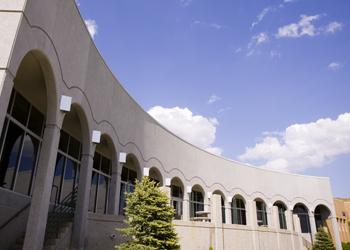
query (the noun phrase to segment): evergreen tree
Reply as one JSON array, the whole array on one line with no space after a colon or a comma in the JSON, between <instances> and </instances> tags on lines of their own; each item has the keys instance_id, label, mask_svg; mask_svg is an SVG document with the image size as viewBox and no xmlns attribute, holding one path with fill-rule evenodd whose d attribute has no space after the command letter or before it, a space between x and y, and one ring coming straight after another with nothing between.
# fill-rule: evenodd
<instances>
[{"instance_id":1,"label":"evergreen tree","mask_svg":"<svg viewBox=\"0 0 350 250\"><path fill-rule=\"evenodd\" d=\"M320 227L316 235L316 239L312 249L315 250L335 250L335 248L332 241L329 236L324 230L323 227Z\"/></svg>"},{"instance_id":2,"label":"evergreen tree","mask_svg":"<svg viewBox=\"0 0 350 250\"><path fill-rule=\"evenodd\" d=\"M120 250L126 249L159 250L171 250L180 249L177 236L174 228L172 224L172 220L174 215L174 209L169 204L169 200L166 194L159 189L159 185L147 177L143 177L141 182L137 181L134 192L126 194L126 206L125 211L127 228L121 230L123 234L130 236L134 240L116 247Z\"/></svg>"}]
</instances>

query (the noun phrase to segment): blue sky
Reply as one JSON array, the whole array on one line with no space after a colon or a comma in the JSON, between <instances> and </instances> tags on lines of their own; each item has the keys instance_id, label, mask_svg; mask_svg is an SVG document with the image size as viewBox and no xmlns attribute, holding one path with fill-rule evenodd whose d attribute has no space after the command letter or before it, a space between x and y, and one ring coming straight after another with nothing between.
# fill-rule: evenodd
<instances>
[{"instance_id":1,"label":"blue sky","mask_svg":"<svg viewBox=\"0 0 350 250\"><path fill-rule=\"evenodd\" d=\"M142 107L167 127L186 139L199 146L232 159L238 159L261 167L297 173L331 177L334 196L350 196L350 70L350 2L346 0L296 0L292 1L202 0L105 0L102 4L87 0L79 0L79 8L90 29L94 34L94 41L108 65L123 85ZM178 123L187 125L179 129Z\"/></svg>"}]
</instances>

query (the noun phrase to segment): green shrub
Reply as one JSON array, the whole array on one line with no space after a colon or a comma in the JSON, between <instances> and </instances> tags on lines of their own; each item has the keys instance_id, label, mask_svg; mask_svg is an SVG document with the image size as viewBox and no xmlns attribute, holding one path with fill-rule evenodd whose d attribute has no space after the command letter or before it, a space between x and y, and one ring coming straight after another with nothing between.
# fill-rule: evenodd
<instances>
[{"instance_id":1,"label":"green shrub","mask_svg":"<svg viewBox=\"0 0 350 250\"><path fill-rule=\"evenodd\" d=\"M342 243L343 250L350 250L350 243Z\"/></svg>"},{"instance_id":2,"label":"green shrub","mask_svg":"<svg viewBox=\"0 0 350 250\"><path fill-rule=\"evenodd\" d=\"M137 180L134 192L126 194L126 209L125 207L126 222L129 227L119 230L125 235L133 239L133 240L129 242L115 247L119 250L176 250L180 249L177 236L174 228L172 224L172 220L174 215L174 209L169 204L169 200L166 194L159 189L159 185L147 177L143 177L140 183Z\"/></svg>"},{"instance_id":3,"label":"green shrub","mask_svg":"<svg viewBox=\"0 0 350 250\"><path fill-rule=\"evenodd\" d=\"M331 239L328 234L329 233L326 233L322 227L320 227L316 235L316 240L314 244L312 249L315 250L335 250L335 248Z\"/></svg>"}]
</instances>

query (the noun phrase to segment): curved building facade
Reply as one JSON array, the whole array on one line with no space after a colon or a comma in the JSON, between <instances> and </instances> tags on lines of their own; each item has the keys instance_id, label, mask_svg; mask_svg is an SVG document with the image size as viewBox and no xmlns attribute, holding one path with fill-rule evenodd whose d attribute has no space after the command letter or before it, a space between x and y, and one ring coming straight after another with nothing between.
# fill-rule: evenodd
<instances>
[{"instance_id":1,"label":"curved building facade","mask_svg":"<svg viewBox=\"0 0 350 250\"><path fill-rule=\"evenodd\" d=\"M111 247L121 241L120 235L113 229L123 226L124 192L133 192L134 180L146 175L157 181L168 194L176 212L174 223L179 234L182 249L235 249L304 249L311 244L318 227L323 226L334 231L334 239L337 249L341 248L329 178L275 172L252 167L211 154L196 147L179 138L163 127L143 110L125 90L109 69L93 43L78 10L74 0L1 0L0 5L0 179L0 239L5 249L21 244L26 249L40 249L49 245L64 248L68 246L74 249L99 249ZM55 234L54 222L64 217L67 223L62 223L59 232Z\"/></svg>"}]
</instances>

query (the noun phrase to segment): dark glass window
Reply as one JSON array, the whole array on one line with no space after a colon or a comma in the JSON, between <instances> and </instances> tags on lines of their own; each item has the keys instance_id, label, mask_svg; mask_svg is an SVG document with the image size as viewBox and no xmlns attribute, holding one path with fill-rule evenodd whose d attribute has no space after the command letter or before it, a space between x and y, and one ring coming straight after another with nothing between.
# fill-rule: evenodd
<instances>
[{"instance_id":1,"label":"dark glass window","mask_svg":"<svg viewBox=\"0 0 350 250\"><path fill-rule=\"evenodd\" d=\"M80 153L81 143L66 132L61 130L60 134L59 151L57 154L57 158L51 194L51 201L58 203L62 202L67 196L71 195L72 191L77 188L79 179L79 172L81 161L80 157ZM79 152L76 154L71 152Z\"/></svg>"},{"instance_id":2,"label":"dark glass window","mask_svg":"<svg viewBox=\"0 0 350 250\"><path fill-rule=\"evenodd\" d=\"M181 187L175 185L171 185L171 203L175 211L175 215L174 218L177 219L181 219L183 212L182 208L183 204L183 192Z\"/></svg>"},{"instance_id":3,"label":"dark glass window","mask_svg":"<svg viewBox=\"0 0 350 250\"><path fill-rule=\"evenodd\" d=\"M246 214L245 205L243 200L239 198L234 198L231 204L232 208L232 224L246 225Z\"/></svg>"},{"instance_id":4,"label":"dark glass window","mask_svg":"<svg viewBox=\"0 0 350 250\"><path fill-rule=\"evenodd\" d=\"M263 201L256 201L256 206L257 218L257 222L258 226L267 226L268 224L267 218L266 205Z\"/></svg>"},{"instance_id":5,"label":"dark glass window","mask_svg":"<svg viewBox=\"0 0 350 250\"><path fill-rule=\"evenodd\" d=\"M276 205L278 209L279 220L280 228L281 229L287 229L287 226L285 214L286 209L284 205L279 203L276 204Z\"/></svg>"},{"instance_id":6,"label":"dark glass window","mask_svg":"<svg viewBox=\"0 0 350 250\"><path fill-rule=\"evenodd\" d=\"M194 189L191 193L190 202L190 216L191 218L196 217L198 217L197 212L200 211L204 211L204 200L202 192L194 191Z\"/></svg>"},{"instance_id":7,"label":"dark glass window","mask_svg":"<svg viewBox=\"0 0 350 250\"><path fill-rule=\"evenodd\" d=\"M110 172L111 174L111 160L103 156L99 152L95 152L94 156L92 181L91 183L90 202L89 211L100 213L107 213L108 196L109 190L109 186L111 179Z\"/></svg>"},{"instance_id":8,"label":"dark glass window","mask_svg":"<svg viewBox=\"0 0 350 250\"><path fill-rule=\"evenodd\" d=\"M309 218L308 211L304 205L298 204L294 207L293 212L293 214L297 214L299 218L300 222L301 229L302 233L311 233L311 230Z\"/></svg>"},{"instance_id":9,"label":"dark glass window","mask_svg":"<svg viewBox=\"0 0 350 250\"><path fill-rule=\"evenodd\" d=\"M137 178L137 172L128 168L124 167L123 166L121 177L121 182L120 197L119 210L119 214L124 215L124 209L126 205L125 193L129 193L134 191L134 188L135 182Z\"/></svg>"},{"instance_id":10,"label":"dark glass window","mask_svg":"<svg viewBox=\"0 0 350 250\"><path fill-rule=\"evenodd\" d=\"M4 188L10 189L22 194L29 195L31 194L32 186L34 180L35 172L41 144L43 131L44 117L41 113L30 104L27 100L14 90L13 90L1 135L0 144L0 186Z\"/></svg>"}]
</instances>

